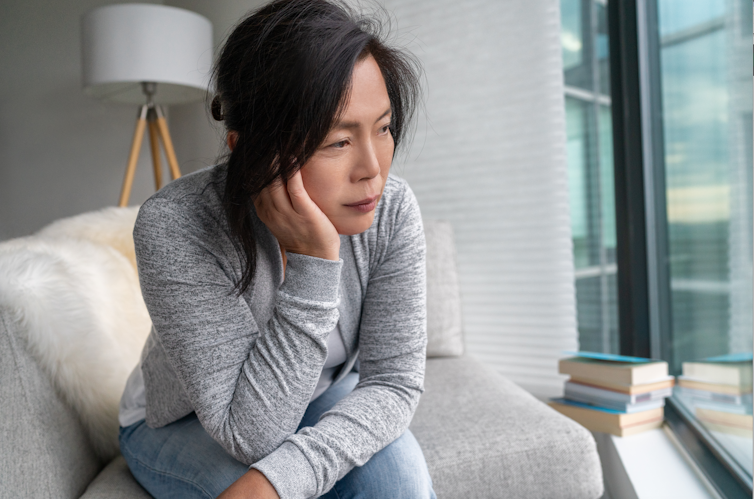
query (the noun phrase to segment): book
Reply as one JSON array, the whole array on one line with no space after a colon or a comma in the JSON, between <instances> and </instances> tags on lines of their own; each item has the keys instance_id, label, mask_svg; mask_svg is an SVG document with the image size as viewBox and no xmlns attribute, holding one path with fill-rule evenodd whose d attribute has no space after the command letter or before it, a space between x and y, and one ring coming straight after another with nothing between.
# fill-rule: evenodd
<instances>
[{"instance_id":1,"label":"book","mask_svg":"<svg viewBox=\"0 0 754 499\"><path fill-rule=\"evenodd\" d=\"M754 438L754 431L749 428L741 428L741 427L703 421L702 424L709 430L732 435L739 437L750 439Z\"/></svg>"},{"instance_id":2,"label":"book","mask_svg":"<svg viewBox=\"0 0 754 499\"><path fill-rule=\"evenodd\" d=\"M695 414L697 418L703 425L712 430L744 437L748 438L752 438L753 434L753 419L751 414L738 414L699 407L696 407Z\"/></svg>"},{"instance_id":3,"label":"book","mask_svg":"<svg viewBox=\"0 0 754 499\"><path fill-rule=\"evenodd\" d=\"M559 360L559 372L583 379L630 385L651 383L668 379L668 362L645 359L645 362L604 360L596 358L582 356L578 356Z\"/></svg>"},{"instance_id":4,"label":"book","mask_svg":"<svg viewBox=\"0 0 754 499\"><path fill-rule=\"evenodd\" d=\"M582 385L595 387L629 395L640 394L673 387L675 383L675 377L669 376L661 381L650 383L633 385L629 384L613 383L602 380L595 380L581 377L571 376L570 381Z\"/></svg>"},{"instance_id":5,"label":"book","mask_svg":"<svg viewBox=\"0 0 754 499\"><path fill-rule=\"evenodd\" d=\"M595 400L589 397L578 395L566 394L565 398L570 401L574 401L583 403L595 408L604 408L616 410L621 412L630 413L640 412L665 406L665 399L655 400L631 404L617 402L613 401Z\"/></svg>"},{"instance_id":6,"label":"book","mask_svg":"<svg viewBox=\"0 0 754 499\"><path fill-rule=\"evenodd\" d=\"M653 361L655 360L641 357L626 356L606 353L585 351L563 351L564 354L576 357L589 358L598 360L634 363L645 363L648 361Z\"/></svg>"},{"instance_id":7,"label":"book","mask_svg":"<svg viewBox=\"0 0 754 499\"><path fill-rule=\"evenodd\" d=\"M715 383L709 383L685 377L686 376L678 376L678 386L683 388L710 392L714 392L722 394L737 395L739 396L744 395L751 394L752 390L751 386L747 387L738 385L731 385Z\"/></svg>"},{"instance_id":8,"label":"book","mask_svg":"<svg viewBox=\"0 0 754 499\"><path fill-rule=\"evenodd\" d=\"M754 355L750 352L741 352L739 353L726 354L705 359L705 361L710 362L752 362L754 359Z\"/></svg>"},{"instance_id":9,"label":"book","mask_svg":"<svg viewBox=\"0 0 754 499\"><path fill-rule=\"evenodd\" d=\"M565 398L590 404L614 409L627 412L635 412L664 406L665 398L672 395L672 388L666 388L645 393L632 395L603 389L568 381L566 382L564 392Z\"/></svg>"},{"instance_id":10,"label":"book","mask_svg":"<svg viewBox=\"0 0 754 499\"><path fill-rule=\"evenodd\" d=\"M740 395L723 393L714 391L697 389L682 385L675 388L677 394L685 398L693 400L706 400L729 404L746 405L752 405L752 397L751 393Z\"/></svg>"},{"instance_id":11,"label":"book","mask_svg":"<svg viewBox=\"0 0 754 499\"><path fill-rule=\"evenodd\" d=\"M684 402L687 407L708 409L735 414L748 415L752 415L752 404L731 404L713 401L714 400L693 399L689 399L679 395L680 400Z\"/></svg>"},{"instance_id":12,"label":"book","mask_svg":"<svg viewBox=\"0 0 754 499\"><path fill-rule=\"evenodd\" d=\"M664 417L664 408L658 408L636 413L627 413L603 408L599 408L561 398L551 400L548 405L562 414L572 419L591 431L608 433L623 437L660 427Z\"/></svg>"},{"instance_id":13,"label":"book","mask_svg":"<svg viewBox=\"0 0 754 499\"><path fill-rule=\"evenodd\" d=\"M748 387L752 386L752 361L734 362L720 362L699 361L695 362L682 362L682 371L685 378L708 383Z\"/></svg>"}]
</instances>

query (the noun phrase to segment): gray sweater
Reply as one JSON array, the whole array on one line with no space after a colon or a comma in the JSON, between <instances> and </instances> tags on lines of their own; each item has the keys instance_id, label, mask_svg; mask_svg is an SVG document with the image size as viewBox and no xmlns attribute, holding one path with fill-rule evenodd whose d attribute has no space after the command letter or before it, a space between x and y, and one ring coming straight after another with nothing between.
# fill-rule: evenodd
<instances>
[{"instance_id":1,"label":"gray sweater","mask_svg":"<svg viewBox=\"0 0 754 499\"><path fill-rule=\"evenodd\" d=\"M154 326L141 357L147 399L146 422L151 427L161 427L195 411L205 430L235 458L263 472L283 499L315 497L324 493L355 466L363 465L371 456L402 434L408 426L423 389L426 342L425 244L419 207L406 182L392 175L388 179L371 228L356 236L341 236L340 262L289 253L284 278L282 260L276 238L252 212L258 251L256 274L250 288L238 298L232 288L241 275L243 261L230 237L221 204L226 168L220 164L180 178L147 200L139 211L134 233L141 289ZM360 380L354 391L325 413L316 425L295 432L318 382L327 354L326 337L338 323L349 359L334 382L338 382L359 361Z\"/></svg>"}]
</instances>

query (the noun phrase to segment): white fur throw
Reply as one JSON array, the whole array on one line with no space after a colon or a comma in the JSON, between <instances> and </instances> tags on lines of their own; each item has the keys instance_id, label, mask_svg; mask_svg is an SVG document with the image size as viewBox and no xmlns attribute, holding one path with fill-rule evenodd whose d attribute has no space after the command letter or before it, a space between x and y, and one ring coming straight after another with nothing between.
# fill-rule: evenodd
<instances>
[{"instance_id":1,"label":"white fur throw","mask_svg":"<svg viewBox=\"0 0 754 499\"><path fill-rule=\"evenodd\" d=\"M92 445L102 459L108 460L118 454L117 421L119 402L128 376L138 361L144 343L151 327L151 322L140 291L135 265L132 231L138 208L109 208L57 221L34 235L0 243L0 304L8 309L24 334L32 354L51 378L55 387L66 401L76 410L89 433Z\"/></svg>"}]
</instances>

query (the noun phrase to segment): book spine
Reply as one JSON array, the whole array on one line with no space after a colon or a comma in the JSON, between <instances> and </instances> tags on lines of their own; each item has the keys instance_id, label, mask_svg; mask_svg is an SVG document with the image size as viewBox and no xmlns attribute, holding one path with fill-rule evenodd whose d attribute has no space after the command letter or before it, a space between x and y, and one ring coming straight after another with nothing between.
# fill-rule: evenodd
<instances>
[{"instance_id":1,"label":"book spine","mask_svg":"<svg viewBox=\"0 0 754 499\"><path fill-rule=\"evenodd\" d=\"M559 361L559 373L581 378L606 381L618 384L632 384L632 377L631 370L625 369L614 369L606 368L599 364L586 364L575 362L569 362L567 358Z\"/></svg>"},{"instance_id":2,"label":"book spine","mask_svg":"<svg viewBox=\"0 0 754 499\"><path fill-rule=\"evenodd\" d=\"M582 394L570 394L566 393L566 398L587 404L593 405L597 407L601 407L623 412L628 413L642 412L642 411L664 407L664 399L656 400L651 400L646 402L634 403L622 403L618 401L602 399L598 397L587 396Z\"/></svg>"},{"instance_id":3,"label":"book spine","mask_svg":"<svg viewBox=\"0 0 754 499\"><path fill-rule=\"evenodd\" d=\"M729 366L723 366L715 364L701 364L690 362L692 363L682 363L683 375L705 382L739 386L746 385L751 383L750 371L737 367Z\"/></svg>"},{"instance_id":4,"label":"book spine","mask_svg":"<svg viewBox=\"0 0 754 499\"><path fill-rule=\"evenodd\" d=\"M684 397L692 399L707 400L727 404L740 404L751 403L751 396L740 396L711 391L688 388L679 386L675 389Z\"/></svg>"},{"instance_id":5,"label":"book spine","mask_svg":"<svg viewBox=\"0 0 754 499\"><path fill-rule=\"evenodd\" d=\"M604 400L608 400L625 404L634 402L634 396L628 394L587 386L568 381L565 384L564 392L567 398L572 398L568 395L580 395L597 398Z\"/></svg>"}]
</instances>

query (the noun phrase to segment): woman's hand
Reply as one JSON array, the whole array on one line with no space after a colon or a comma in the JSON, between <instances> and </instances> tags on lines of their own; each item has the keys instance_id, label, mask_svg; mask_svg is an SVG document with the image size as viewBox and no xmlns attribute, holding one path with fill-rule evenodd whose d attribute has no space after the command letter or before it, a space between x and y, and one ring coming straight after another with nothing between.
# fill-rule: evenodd
<instances>
[{"instance_id":1,"label":"woman's hand","mask_svg":"<svg viewBox=\"0 0 754 499\"><path fill-rule=\"evenodd\" d=\"M337 231L329 219L310 198L304 187L300 171L297 171L286 184L281 181L277 181L264 189L254 201L257 213L262 222L266 225L277 239L283 251L307 255L337 261L339 257L340 240Z\"/></svg>"},{"instance_id":2,"label":"woman's hand","mask_svg":"<svg viewBox=\"0 0 754 499\"><path fill-rule=\"evenodd\" d=\"M255 469L251 469L218 496L218 499L280 499L275 489L272 485L262 473Z\"/></svg>"}]
</instances>

